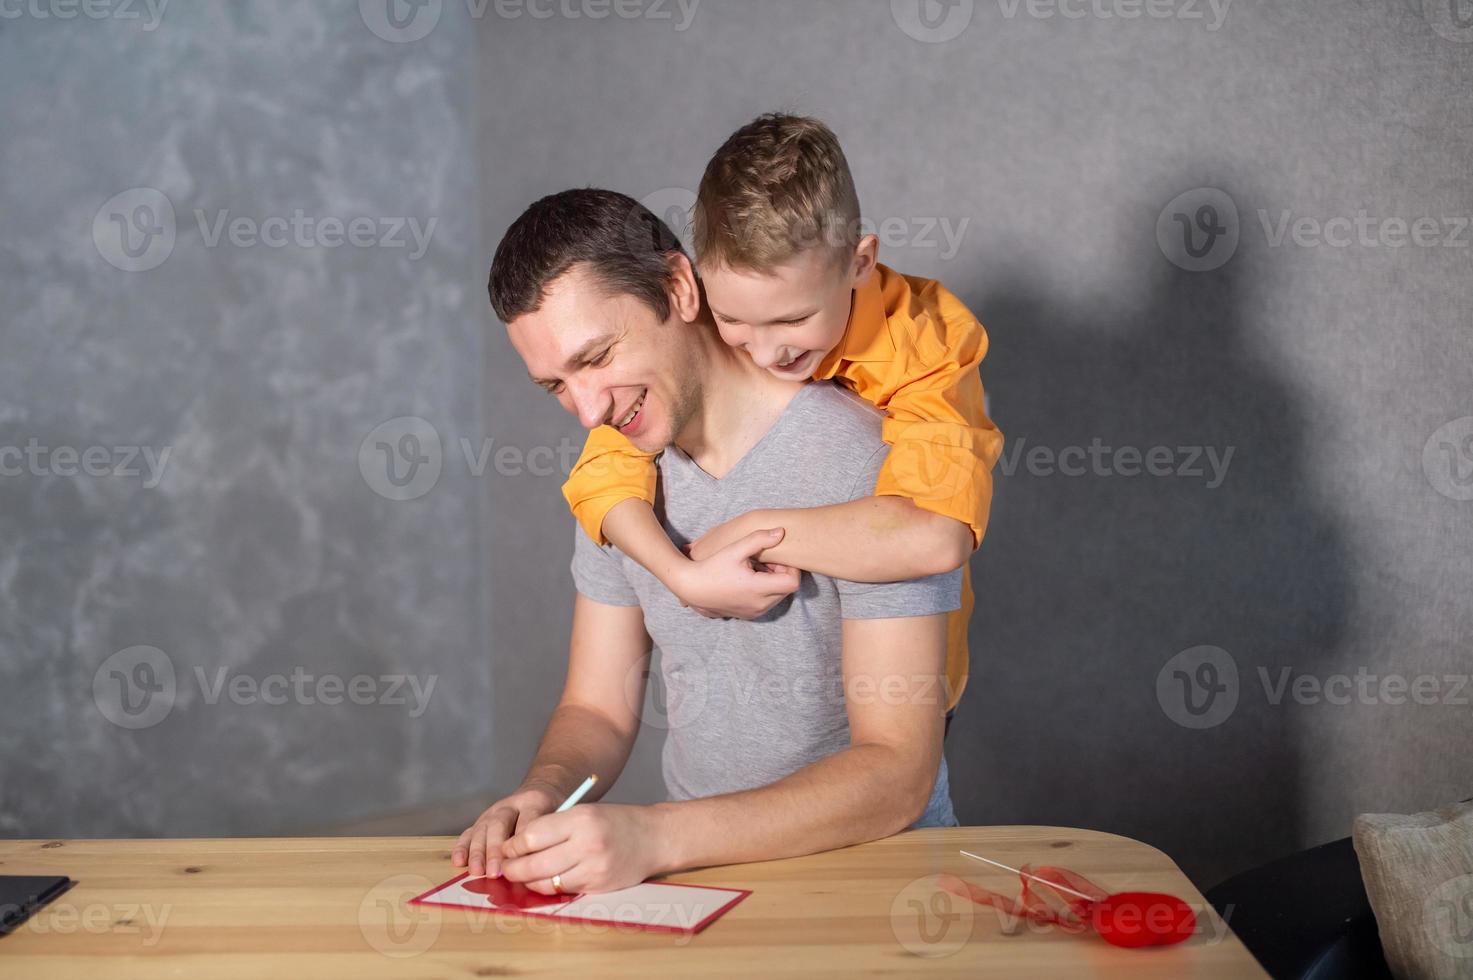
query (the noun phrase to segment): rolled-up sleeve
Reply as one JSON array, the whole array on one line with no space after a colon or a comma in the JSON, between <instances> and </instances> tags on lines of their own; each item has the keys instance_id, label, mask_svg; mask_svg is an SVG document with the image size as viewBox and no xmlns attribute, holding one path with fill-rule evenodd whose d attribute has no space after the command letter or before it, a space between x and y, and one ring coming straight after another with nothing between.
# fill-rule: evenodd
<instances>
[{"instance_id":1,"label":"rolled-up sleeve","mask_svg":"<svg viewBox=\"0 0 1473 980\"><path fill-rule=\"evenodd\" d=\"M992 470L1002 450L1003 435L986 413L979 367L989 345L985 331L963 308L953 324L936 323L934 319L920 321L903 355L898 357L884 406L886 413L881 435L892 448L876 480L875 494L907 497L926 510L959 520L972 528L975 548L985 535L993 493Z\"/></svg>"},{"instance_id":2,"label":"rolled-up sleeve","mask_svg":"<svg viewBox=\"0 0 1473 980\"><path fill-rule=\"evenodd\" d=\"M642 452L611 426L599 426L590 431L583 450L563 486L562 492L579 524L590 538L600 546L608 543L602 532L603 521L613 506L625 499L637 498L653 505L657 481L656 454Z\"/></svg>"}]
</instances>

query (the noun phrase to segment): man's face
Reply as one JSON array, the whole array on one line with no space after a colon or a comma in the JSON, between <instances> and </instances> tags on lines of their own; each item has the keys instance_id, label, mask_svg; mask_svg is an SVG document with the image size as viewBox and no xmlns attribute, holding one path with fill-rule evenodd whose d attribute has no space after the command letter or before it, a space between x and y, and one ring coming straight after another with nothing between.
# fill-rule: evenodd
<instances>
[{"instance_id":1,"label":"man's face","mask_svg":"<svg viewBox=\"0 0 1473 980\"><path fill-rule=\"evenodd\" d=\"M507 327L511 342L525 363L532 381L557 396L559 402L588 428L612 424L643 452L657 452L669 446L696 410L700 391L690 326L673 309L663 324L646 304L629 294L611 294L583 267L575 266L549 285L540 309L514 319Z\"/></svg>"},{"instance_id":2,"label":"man's face","mask_svg":"<svg viewBox=\"0 0 1473 980\"><path fill-rule=\"evenodd\" d=\"M756 365L785 380L806 380L844 336L850 312L851 291L857 283L853 266L836 262L830 249L815 247L802 250L786 262L769 270L733 269L725 265L701 269L707 300L723 340L730 346L746 350Z\"/></svg>"}]
</instances>

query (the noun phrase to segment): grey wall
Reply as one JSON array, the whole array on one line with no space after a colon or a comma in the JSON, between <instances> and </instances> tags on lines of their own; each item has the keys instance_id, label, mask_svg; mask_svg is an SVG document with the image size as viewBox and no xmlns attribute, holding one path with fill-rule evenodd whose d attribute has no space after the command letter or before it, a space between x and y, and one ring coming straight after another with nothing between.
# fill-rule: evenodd
<instances>
[{"instance_id":1,"label":"grey wall","mask_svg":"<svg viewBox=\"0 0 1473 980\"><path fill-rule=\"evenodd\" d=\"M168 7L158 28L113 20L0 19L3 232L0 236L0 446L171 447L162 478L67 475L59 462L0 479L0 702L6 721L0 831L11 835L271 833L511 788L530 754L562 678L572 597L559 469L582 440L574 420L533 388L483 300L486 263L504 228L532 198L567 186L599 184L678 207L725 134L761 111L782 106L823 116L841 135L888 264L942 279L975 309L993 338L983 377L1008 442L990 535L974 560L973 676L947 745L962 822L1075 824L1137 836L1164 848L1200 881L1345 832L1354 812L1417 809L1473 794L1469 692L1446 679L1469 673L1473 528L1470 357L1470 152L1473 37L1432 0L1253 4L1164 6L1170 18L1063 17L1054 6L962 2L932 31L909 3L708 1L624 6L638 16L570 17L596 8L440 2L397 31L365 4ZM194 672L226 668L258 682L277 673L402 675L437 684L420 718L407 705L209 702ZM209 244L195 214L438 219L427 247ZM1096 441L1111 448L1232 451L1224 477L1124 475L1129 457L1100 457L1103 474L1063 475L1048 461ZM1291 218L1434 219L1438 245L1330 245L1310 227L1276 240L1284 210ZM1337 676L1437 677L1431 704L1273 694L1283 668L1339 695ZM162 192L177 214L173 251L154 269L121 252L113 212L151 227L139 186ZM126 713L142 703L137 646L157 648L176 673L161 719ZM1229 231L1196 263L1182 253L1178 226L1211 201ZM615 798L655 799L659 729L650 730ZM404 435L441 473L410 479ZM405 487L387 481L383 442Z\"/></svg>"},{"instance_id":2,"label":"grey wall","mask_svg":"<svg viewBox=\"0 0 1473 980\"><path fill-rule=\"evenodd\" d=\"M443 30L408 48L373 36L353 6L281 3L167 6L160 21L22 16L0 20L0 159L4 224L0 248L0 447L36 447L32 460L0 459L13 472L0 478L0 710L6 737L0 756L0 834L39 836L267 834L453 796L488 780L486 593L478 485L447 467L433 492L402 502L378 495L358 467L360 444L380 422L411 414L432 421L446 441L479 430L481 310L469 81L474 53L466 30ZM281 247L212 230L220 219L248 218L279 243L272 216L290 219L304 215ZM430 232L427 251L397 246L387 219L413 217ZM354 245L304 220L371 218ZM143 446L164 462L159 480L123 448ZM396 702L414 679L428 695L428 711ZM124 215L138 260L128 259L111 213ZM88 476L61 448L96 448ZM160 194L173 211L174 242L138 231L168 226Z\"/></svg>"},{"instance_id":3,"label":"grey wall","mask_svg":"<svg viewBox=\"0 0 1473 980\"><path fill-rule=\"evenodd\" d=\"M1205 19L1030 16L1028 6L978 1L959 35L944 42L917 41L913 4L702 0L684 31L672 19L490 18L481 26L478 91L482 239L491 244L532 198L555 190L594 183L644 197L663 209L688 195L723 137L756 114L780 106L823 116L838 131L870 219L892 222L881 259L906 270L943 279L989 328L993 350L982 367L995 416L1008 437L1011 465L999 468L993 526L974 562L973 676L948 740L953 792L962 822L1085 825L1150 840L1206 884L1232 870L1347 833L1352 814L1369 810L1413 810L1473 795L1473 693L1443 675L1466 677L1473 661L1473 502L1442 495L1458 491L1434 435L1445 423L1473 416L1473 231L1436 247L1269 243L1282 212L1437 220L1440 240L1473 212L1473 28L1459 34L1432 3L1231 4L1219 25L1206 4L1169 8ZM519 721L529 704L555 695L569 586L564 564L566 515L552 492L490 483L492 553L547 553L534 568L491 561L494 622L535 650L497 646L497 733L520 753L531 749ZM1236 249L1226 239L1191 273L1168 261L1156 229L1164 210L1180 193L1215 187L1229 196L1238 213ZM486 394L491 415L521 429L517 439L552 440L576 432L571 418L528 386L504 336L489 332ZM1272 697L1285 666L1343 701L1337 675L1437 677L1440 704L1371 703ZM1204 476L1063 476L1046 461L1071 446L1172 447L1173 468L1201 466ZM1188 711L1176 672L1196 673L1206 656L1228 690ZM1211 468L1175 447L1229 450L1225 479L1211 489ZM1204 199L1191 196L1171 210L1193 218ZM1473 468L1473 445L1459 450L1462 473Z\"/></svg>"}]
</instances>

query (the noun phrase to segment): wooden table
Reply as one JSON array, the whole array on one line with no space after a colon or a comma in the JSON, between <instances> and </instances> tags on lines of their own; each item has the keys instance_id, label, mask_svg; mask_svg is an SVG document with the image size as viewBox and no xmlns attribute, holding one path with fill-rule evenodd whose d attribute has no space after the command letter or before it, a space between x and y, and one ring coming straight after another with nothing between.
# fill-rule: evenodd
<instances>
[{"instance_id":1,"label":"wooden table","mask_svg":"<svg viewBox=\"0 0 1473 980\"><path fill-rule=\"evenodd\" d=\"M48 978L217 977L288 980L300 977L429 978L488 976L852 976L866 974L1024 977L1028 980L1089 977L1188 978L1264 977L1263 971L1167 855L1140 842L1092 831L1041 827L968 827L911 831L880 841L800 858L714 868L671 876L667 880L752 889L754 893L696 936L676 935L405 905L406 900L456 875L448 860L452 838L430 837L0 841L0 875L65 874L80 883L0 942L0 977ZM937 892L934 875L949 871L1006 895L1017 894L1017 878L962 857L961 847L1010 863L1055 863L1079 872L1109 890L1157 890L1179 895L1199 911L1199 933L1181 946L1136 951L1114 948L1095 936L1007 921L999 912Z\"/></svg>"}]
</instances>

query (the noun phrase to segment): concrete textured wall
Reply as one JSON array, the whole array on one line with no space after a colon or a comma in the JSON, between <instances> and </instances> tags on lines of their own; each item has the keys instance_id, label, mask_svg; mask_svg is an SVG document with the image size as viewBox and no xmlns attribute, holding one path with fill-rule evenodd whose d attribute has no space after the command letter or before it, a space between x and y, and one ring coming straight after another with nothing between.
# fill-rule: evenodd
<instances>
[{"instance_id":1,"label":"concrete textured wall","mask_svg":"<svg viewBox=\"0 0 1473 980\"><path fill-rule=\"evenodd\" d=\"M488 16L481 26L477 115L487 243L534 197L570 186L601 184L644 198L661 213L687 205L706 159L730 131L762 111L784 107L822 116L840 135L887 264L942 279L978 313L993 342L982 375L1008 444L990 533L974 560L973 675L947 742L954 798L964 824L1041 823L1091 827L1139 837L1165 849L1201 882L1347 832L1355 812L1418 809L1473 795L1473 692L1456 688L1473 667L1473 486L1473 384L1473 239L1468 161L1473 158L1473 37L1437 2L1168 3L1165 17L1114 18L1114 4L767 2L703 0L686 19L675 4L636 4L634 17ZM526 752L518 708L555 695L566 611L565 516L551 493L492 484L492 552L554 551L537 566L490 564L495 620L534 648L493 647L499 682L515 662L547 665L496 692L496 729ZM528 387L504 336L488 335L487 404L533 441L577 434L572 419ZM1379 694L1382 678L1437 677L1433 705ZM1228 228L1197 261L1183 251L1179 213L1206 250L1206 225ZM1437 244L1410 244L1410 223L1432 218ZM1338 243L1363 211L1372 245ZM1276 237L1284 212L1319 223ZM1158 474L1140 472L1156 445Z\"/></svg>"},{"instance_id":2,"label":"concrete textured wall","mask_svg":"<svg viewBox=\"0 0 1473 980\"><path fill-rule=\"evenodd\" d=\"M475 481L446 469L433 492L402 502L375 493L372 443L360 470L360 445L379 424L406 415L428 420L447 441L478 430L482 312L470 121L474 51L467 32L446 30L409 47L376 37L350 4L168 5L154 22L143 5L100 7L118 16L57 19L45 3L0 21L0 158L5 226L0 251L0 445L32 451L0 477L0 708L7 737L0 786L0 832L12 835L270 834L465 793L473 781L486 782L489 689L480 498ZM63 449L96 450L86 469Z\"/></svg>"},{"instance_id":3,"label":"concrete textured wall","mask_svg":"<svg viewBox=\"0 0 1473 980\"><path fill-rule=\"evenodd\" d=\"M393 5L167 6L160 21L0 19L5 228L0 239L0 446L171 448L162 477L65 475L58 459L0 480L0 703L7 721L0 831L11 834L269 833L511 788L526 762L563 676L571 599L568 519L557 488L577 423L532 387L483 298L490 249L534 197L573 185L613 186L678 216L708 156L732 128L773 107L820 114L842 138L887 264L942 279L977 311L993 341L982 375L1008 442L990 535L975 560L974 673L946 747L963 823L1042 823L1102 828L1160 845L1200 881L1345 833L1355 812L1420 809L1473 794L1467 678L1473 658L1473 409L1468 160L1473 156L1473 31L1444 0L1324 0L1308 4L1166 3L1127 19L1128 5L733 0ZM423 715L406 706L240 703L206 696L221 666L258 683L275 674L437 676ZM438 219L426 244L345 246L234 244L218 212L233 217L339 217ZM657 797L659 729L651 727L615 798ZM176 674L163 718L135 729L163 666ZM162 205L173 207L175 240L158 266ZM1394 687L1425 675L1420 701Z\"/></svg>"}]
</instances>

